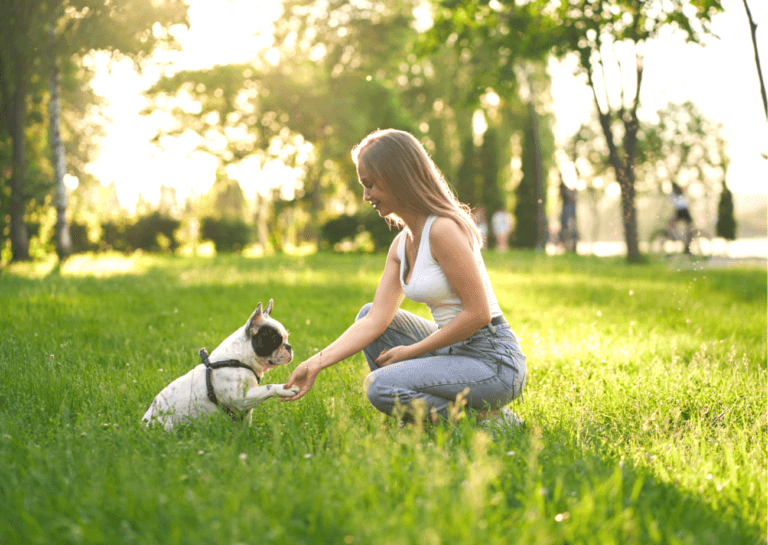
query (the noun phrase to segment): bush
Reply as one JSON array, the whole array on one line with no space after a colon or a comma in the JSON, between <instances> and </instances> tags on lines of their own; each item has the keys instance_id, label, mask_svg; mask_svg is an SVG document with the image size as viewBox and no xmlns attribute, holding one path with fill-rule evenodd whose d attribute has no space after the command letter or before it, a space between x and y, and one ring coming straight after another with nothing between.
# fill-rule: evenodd
<instances>
[{"instance_id":1,"label":"bush","mask_svg":"<svg viewBox=\"0 0 768 545\"><path fill-rule=\"evenodd\" d=\"M369 212L360 212L353 215L343 215L328 221L322 226L322 239L327 248L334 249L336 245L345 240L352 242L360 235L367 233L373 246L372 252L381 252L387 250L398 231L390 229L386 221L377 214L373 214ZM361 251L359 245L356 250Z\"/></svg>"},{"instance_id":2,"label":"bush","mask_svg":"<svg viewBox=\"0 0 768 545\"><path fill-rule=\"evenodd\" d=\"M96 249L96 245L91 242L88 237L88 227L87 225L75 222L70 224L69 228L70 232L72 254L85 253Z\"/></svg>"},{"instance_id":3,"label":"bush","mask_svg":"<svg viewBox=\"0 0 768 545\"><path fill-rule=\"evenodd\" d=\"M125 221L110 221L101 225L102 233L99 243L99 249L103 251L108 250L122 251L124 252L128 250L128 244L126 236L126 232L129 224Z\"/></svg>"},{"instance_id":4,"label":"bush","mask_svg":"<svg viewBox=\"0 0 768 545\"><path fill-rule=\"evenodd\" d=\"M148 215L139 218L136 222L132 224L124 220L112 221L102 224L102 237L99 245L100 249L127 252L140 249L148 252L171 251L177 250L178 244L175 233L180 225L180 221L164 216L158 212L154 212Z\"/></svg>"},{"instance_id":5,"label":"bush","mask_svg":"<svg viewBox=\"0 0 768 545\"><path fill-rule=\"evenodd\" d=\"M140 218L126 230L126 239L129 248L134 250L139 249L150 252L167 251L175 251L178 246L175 236L175 231L180 227L180 221L164 216L158 212L154 212Z\"/></svg>"},{"instance_id":6,"label":"bush","mask_svg":"<svg viewBox=\"0 0 768 545\"><path fill-rule=\"evenodd\" d=\"M346 238L353 238L362 230L362 226L356 216L348 215L343 215L326 222L322 227L322 241L332 248Z\"/></svg>"},{"instance_id":7,"label":"bush","mask_svg":"<svg viewBox=\"0 0 768 545\"><path fill-rule=\"evenodd\" d=\"M249 225L244 221L238 218L226 217L219 219L211 217L205 217L201 223L201 238L212 241L217 252L237 252L242 250L251 240L251 231Z\"/></svg>"}]
</instances>

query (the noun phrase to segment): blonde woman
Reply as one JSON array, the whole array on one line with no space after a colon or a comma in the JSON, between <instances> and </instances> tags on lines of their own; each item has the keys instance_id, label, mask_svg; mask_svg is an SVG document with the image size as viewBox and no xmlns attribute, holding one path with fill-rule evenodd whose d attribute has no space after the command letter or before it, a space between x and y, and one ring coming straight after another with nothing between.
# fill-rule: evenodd
<instances>
[{"instance_id":1,"label":"blonde woman","mask_svg":"<svg viewBox=\"0 0 768 545\"><path fill-rule=\"evenodd\" d=\"M467 207L460 204L418 140L407 132L389 129L372 132L352 152L359 180L364 189L364 199L386 220L403 228L390 246L383 274L372 302L363 307L354 323L334 342L296 367L285 387L299 386L299 394L282 400L293 401L305 396L321 371L363 350L371 372L363 383L366 393L374 408L392 415L398 402L407 408L423 401L430 414L447 417L458 396L478 412L479 419L502 423L519 424L518 416L503 407L522 393L526 376L526 359L498 304L481 255L481 239ZM398 308L405 297L430 307L434 323Z\"/></svg>"}]
</instances>

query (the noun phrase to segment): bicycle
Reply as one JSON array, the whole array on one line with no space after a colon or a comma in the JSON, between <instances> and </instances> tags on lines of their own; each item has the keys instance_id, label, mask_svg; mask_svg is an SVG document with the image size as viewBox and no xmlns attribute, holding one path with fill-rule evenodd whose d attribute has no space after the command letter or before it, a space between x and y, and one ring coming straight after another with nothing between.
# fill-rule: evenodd
<instances>
[{"instance_id":1,"label":"bicycle","mask_svg":"<svg viewBox=\"0 0 768 545\"><path fill-rule=\"evenodd\" d=\"M707 231L698 227L692 226L690 229L690 241L686 247L686 227L685 222L677 222L674 229L664 228L654 231L649 240L649 250L651 255L660 258L664 258L672 255L681 254L686 254L697 257L708 257L712 255L713 251L713 241L714 237Z\"/></svg>"}]
</instances>

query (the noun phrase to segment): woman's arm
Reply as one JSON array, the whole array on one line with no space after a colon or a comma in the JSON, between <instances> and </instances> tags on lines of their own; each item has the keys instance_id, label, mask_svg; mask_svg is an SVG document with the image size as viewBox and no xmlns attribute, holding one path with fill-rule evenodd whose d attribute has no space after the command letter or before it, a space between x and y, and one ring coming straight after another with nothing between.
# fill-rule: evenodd
<instances>
[{"instance_id":1,"label":"woman's arm","mask_svg":"<svg viewBox=\"0 0 768 545\"><path fill-rule=\"evenodd\" d=\"M400 233L390 246L383 275L377 288L371 309L365 317L354 323L338 338L327 347L309 358L296 367L285 385L286 390L293 386L299 386L299 393L294 396L280 398L284 401L292 401L303 397L311 388L317 376L321 370L337 363L359 352L369 345L384 332L394 317L404 297L399 279L400 269L400 261L397 256L397 246L402 233Z\"/></svg>"},{"instance_id":2,"label":"woman's arm","mask_svg":"<svg viewBox=\"0 0 768 545\"><path fill-rule=\"evenodd\" d=\"M450 218L437 218L433 223L429 236L432 256L438 262L462 305L462 310L446 325L424 339L412 345L396 347L385 352L375 361L381 366L415 358L433 350L452 345L469 337L491 321L490 307L483 283L481 273L476 261L470 241L464 231Z\"/></svg>"}]
</instances>

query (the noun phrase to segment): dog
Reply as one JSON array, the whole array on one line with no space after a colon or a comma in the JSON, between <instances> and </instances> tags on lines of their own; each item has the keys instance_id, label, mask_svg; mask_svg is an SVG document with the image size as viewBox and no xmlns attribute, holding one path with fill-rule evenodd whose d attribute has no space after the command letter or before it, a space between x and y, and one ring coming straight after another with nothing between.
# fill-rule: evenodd
<instances>
[{"instance_id":1,"label":"dog","mask_svg":"<svg viewBox=\"0 0 768 545\"><path fill-rule=\"evenodd\" d=\"M271 318L273 303L272 298L264 311L260 302L246 324L233 333L208 356L204 347L199 352L203 362L169 384L155 397L142 419L148 425L154 423L162 424L166 431L173 429L174 425L188 422L201 416L209 415L222 408L235 420L240 418L250 424L253 408L275 396L287 397L298 393L298 386L288 390L281 385L258 385L265 373L276 366L290 363L293 358L292 348L288 342L288 333L281 323Z\"/></svg>"}]
</instances>

